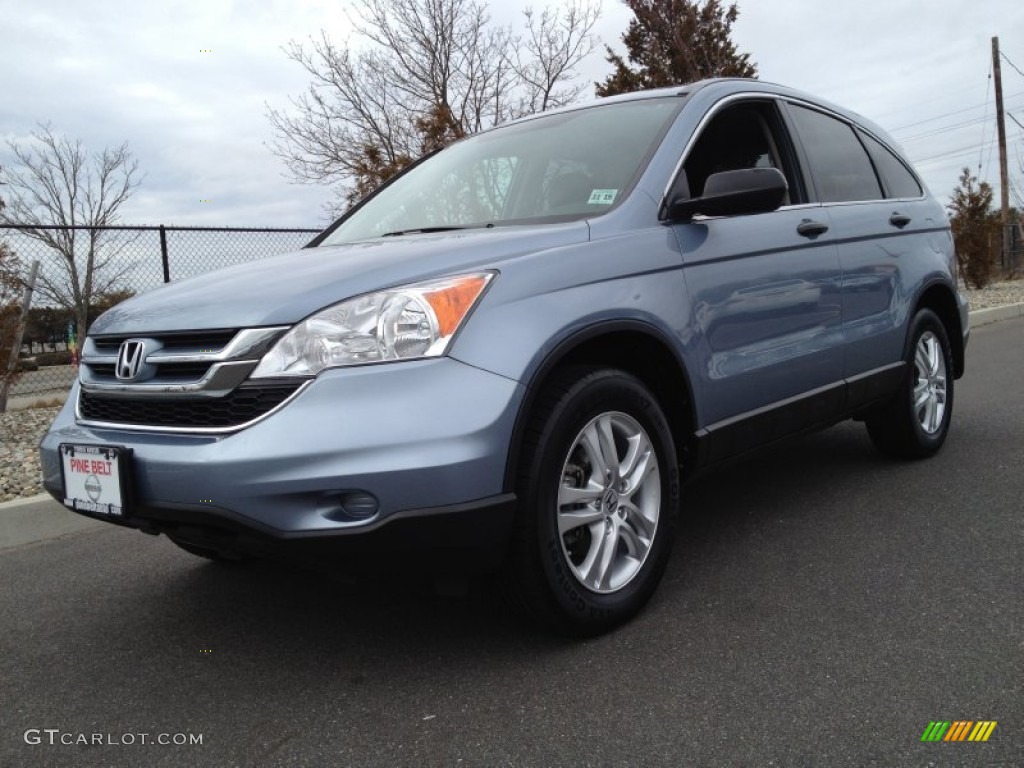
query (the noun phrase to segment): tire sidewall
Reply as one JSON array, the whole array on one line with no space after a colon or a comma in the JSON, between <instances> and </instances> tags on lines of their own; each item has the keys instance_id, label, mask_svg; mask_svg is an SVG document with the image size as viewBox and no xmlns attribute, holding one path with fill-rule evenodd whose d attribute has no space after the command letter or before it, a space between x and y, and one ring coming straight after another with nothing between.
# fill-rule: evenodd
<instances>
[{"instance_id":1,"label":"tire sidewall","mask_svg":"<svg viewBox=\"0 0 1024 768\"><path fill-rule=\"evenodd\" d=\"M575 623L603 627L618 623L635 613L649 598L657 586L670 554L679 499L679 472L671 433L662 411L646 387L635 378L621 371L605 370L589 374L572 386L559 401L546 423L539 451L531 467L533 482L527 496L529 513L536 515L536 531L541 565L552 597L558 609ZM661 485L661 505L654 541L640 570L626 586L611 594L600 594L587 589L576 578L566 558L557 526L557 499L564 463L574 442L584 426L597 416L614 411L625 413L638 421L652 443L658 460Z\"/></svg>"}]
</instances>

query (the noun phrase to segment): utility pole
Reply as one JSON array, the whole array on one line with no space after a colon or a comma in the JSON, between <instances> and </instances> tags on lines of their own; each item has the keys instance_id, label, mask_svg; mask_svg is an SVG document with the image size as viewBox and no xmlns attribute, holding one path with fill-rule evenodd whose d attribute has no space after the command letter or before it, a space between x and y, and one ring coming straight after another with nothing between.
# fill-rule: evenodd
<instances>
[{"instance_id":1,"label":"utility pole","mask_svg":"<svg viewBox=\"0 0 1024 768\"><path fill-rule=\"evenodd\" d=\"M1009 239L1010 229L1008 168L1004 111L999 48L999 40L997 36L992 38L993 73L996 104L996 112L999 150L1002 238L1001 263L1006 267L1009 254Z\"/></svg>"}]
</instances>

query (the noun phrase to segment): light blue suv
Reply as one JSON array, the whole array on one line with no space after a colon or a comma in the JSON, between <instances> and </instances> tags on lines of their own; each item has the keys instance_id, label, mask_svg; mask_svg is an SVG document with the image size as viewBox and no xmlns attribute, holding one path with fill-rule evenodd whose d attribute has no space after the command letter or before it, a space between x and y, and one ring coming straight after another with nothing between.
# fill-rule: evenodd
<instances>
[{"instance_id":1,"label":"light blue suv","mask_svg":"<svg viewBox=\"0 0 1024 768\"><path fill-rule=\"evenodd\" d=\"M963 374L968 310L956 287L954 253L947 217L884 131L848 111L783 87L747 80L710 80L686 86L622 96L524 119L459 142L417 163L356 206L302 251L182 281L125 302L98 318L84 343L80 378L41 446L46 489L77 512L168 537L186 550L207 557L282 555L385 570L425 560L432 569L494 569L520 604L557 629L582 635L603 631L636 613L655 590L670 555L682 481L700 470L789 436L852 418L864 420L875 445L890 455L924 458L941 448L951 424L954 380Z\"/></svg>"}]
</instances>

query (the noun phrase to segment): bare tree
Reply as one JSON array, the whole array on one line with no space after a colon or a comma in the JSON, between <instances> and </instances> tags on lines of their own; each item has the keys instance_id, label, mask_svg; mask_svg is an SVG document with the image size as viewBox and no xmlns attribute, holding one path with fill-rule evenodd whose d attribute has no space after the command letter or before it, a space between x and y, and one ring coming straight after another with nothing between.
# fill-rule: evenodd
<instances>
[{"instance_id":1,"label":"bare tree","mask_svg":"<svg viewBox=\"0 0 1024 768\"><path fill-rule=\"evenodd\" d=\"M313 80L305 93L291 99L291 110L268 109L268 117L278 136L271 149L283 158L293 178L301 182L342 184L345 202L352 203L423 154L457 139L522 115L567 103L578 96L583 88L570 86L576 67L597 45L592 31L600 12L595 0L571 0L556 10L527 11L525 33L492 24L484 5L476 0L360 0L354 25L361 49L335 45L323 31L306 45L293 41L284 49L288 57L303 67Z\"/></svg>"},{"instance_id":2,"label":"bare tree","mask_svg":"<svg viewBox=\"0 0 1024 768\"><path fill-rule=\"evenodd\" d=\"M517 111L529 114L563 106L576 100L587 88L586 83L572 83L576 65L593 50L596 44L592 31L599 17L600 8L572 1L556 11L546 7L539 16L531 9L525 9L526 31L517 41L513 69L525 88L526 93Z\"/></svg>"},{"instance_id":3,"label":"bare tree","mask_svg":"<svg viewBox=\"0 0 1024 768\"><path fill-rule=\"evenodd\" d=\"M111 242L102 227L116 223L119 209L138 185L138 164L125 144L90 154L83 147L81 141L55 135L49 124L42 124L39 131L31 134L35 144L29 147L7 142L17 161L16 167L0 168L0 185L6 186L8 203L0 212L0 223L36 225L22 231L57 254L56 267L46 266L39 274L36 290L41 297L71 310L75 315L79 336L83 338L88 327L90 306L95 298L116 290L119 282L133 265L119 256L131 241L130 237Z\"/></svg>"},{"instance_id":4,"label":"bare tree","mask_svg":"<svg viewBox=\"0 0 1024 768\"><path fill-rule=\"evenodd\" d=\"M0 241L0 391L4 390L5 386L12 384L19 373L16 369L9 375L9 360L11 355L16 355L17 351L13 349L20 315L19 291L21 287L19 279L20 265L16 254L4 243ZM4 202L0 199L0 212L4 211Z\"/></svg>"}]
</instances>

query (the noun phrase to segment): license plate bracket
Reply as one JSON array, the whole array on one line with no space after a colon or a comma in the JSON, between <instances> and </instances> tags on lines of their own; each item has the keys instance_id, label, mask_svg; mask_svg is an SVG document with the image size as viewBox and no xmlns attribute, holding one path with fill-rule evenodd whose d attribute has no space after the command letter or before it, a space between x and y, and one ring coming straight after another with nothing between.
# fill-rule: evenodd
<instances>
[{"instance_id":1,"label":"license plate bracket","mask_svg":"<svg viewBox=\"0 0 1024 768\"><path fill-rule=\"evenodd\" d=\"M59 449L61 464L64 505L75 511L110 518L124 518L129 512L128 508L130 480L129 456L130 449L118 446L71 444L60 444Z\"/></svg>"}]
</instances>

